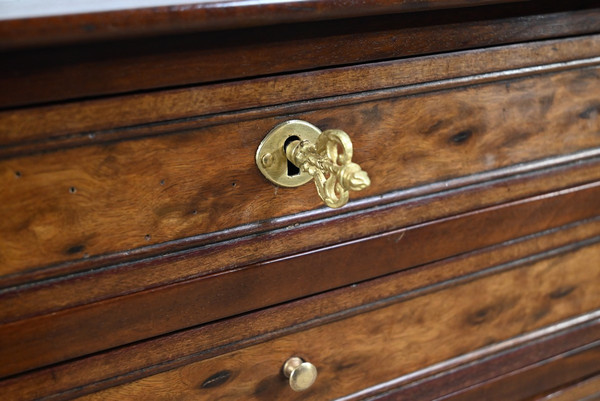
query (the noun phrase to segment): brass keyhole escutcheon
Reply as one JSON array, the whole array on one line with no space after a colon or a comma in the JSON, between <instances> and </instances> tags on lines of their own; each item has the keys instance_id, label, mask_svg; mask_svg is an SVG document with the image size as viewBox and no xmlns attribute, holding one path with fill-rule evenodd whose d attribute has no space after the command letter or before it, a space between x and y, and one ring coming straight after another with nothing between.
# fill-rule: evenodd
<instances>
[{"instance_id":1,"label":"brass keyhole escutcheon","mask_svg":"<svg viewBox=\"0 0 600 401\"><path fill-rule=\"evenodd\" d=\"M297 120L290 120L278 125L270 131L260 144L256 154L256 162L259 169L266 178L278 186L287 187L296 187L304 184L314 178L318 194L327 206L337 208L346 204L349 198L349 190L362 190L370 185L370 180L367 173L357 164L352 162L353 146L349 136L341 130L327 130L323 132L313 125L305 121Z\"/></svg>"},{"instance_id":2,"label":"brass keyhole escutcheon","mask_svg":"<svg viewBox=\"0 0 600 401\"><path fill-rule=\"evenodd\" d=\"M311 180L312 176L306 172L299 171L297 174L289 175L288 160L285 153L286 141L297 138L301 140L308 140L315 143L321 133L318 128L311 124L300 120L290 120L278 125L272 129L259 145L256 155L256 162L259 169L265 177L278 186L287 187L296 187L305 184Z\"/></svg>"}]
</instances>

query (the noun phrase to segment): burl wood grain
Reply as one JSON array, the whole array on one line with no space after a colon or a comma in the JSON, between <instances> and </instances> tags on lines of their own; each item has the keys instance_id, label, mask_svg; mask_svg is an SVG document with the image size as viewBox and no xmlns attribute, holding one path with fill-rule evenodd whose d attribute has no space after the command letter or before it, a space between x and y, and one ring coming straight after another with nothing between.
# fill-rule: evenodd
<instances>
[{"instance_id":1,"label":"burl wood grain","mask_svg":"<svg viewBox=\"0 0 600 401\"><path fill-rule=\"evenodd\" d=\"M574 186L595 177L600 166L600 160L594 160L523 175L518 179L496 180L494 184L438 194L426 200L419 198L393 204L387 208L365 209L364 213L328 219L326 225L319 221L267 232L149 259L144 259L57 279L32 283L25 287L6 289L0 296L0 322L4 323L171 283L237 267L285 256L292 252L324 247L388 230L394 231L409 226L399 233L411 232L396 246L410 249L413 243L420 251L411 258L399 258L405 268L413 263L423 263L435 257L446 257L459 252L531 233L597 215L596 190L593 185ZM488 222L494 220L504 229L493 233L463 239L459 236L444 237L442 233L463 228L471 232L485 232ZM557 181L566 186L567 190L507 205L503 208L489 207L500 202L508 202L554 189ZM445 248L419 245L419 238L428 238L428 232L448 244ZM449 215L456 215L449 219L422 224L422 222ZM488 208L472 213L463 212L484 206ZM395 261L387 267L394 269L400 266ZM367 272L363 270L356 278L364 277ZM94 265L77 266L81 269Z\"/></svg>"},{"instance_id":2,"label":"burl wood grain","mask_svg":"<svg viewBox=\"0 0 600 401\"><path fill-rule=\"evenodd\" d=\"M186 366L82 398L87 400L144 398L157 400L182 399L241 399L254 400L277 399L329 399L351 393L363 388L434 364L476 349L599 307L600 301L597 296L600 270L589 268L600 263L598 244L580 250L432 293L425 297L418 297L377 310L280 338L225 355ZM319 376L312 388L300 394L291 392L280 371L283 361L296 354L318 366ZM208 379L219 373L229 372L216 386L205 385Z\"/></svg>"},{"instance_id":3,"label":"burl wood grain","mask_svg":"<svg viewBox=\"0 0 600 401\"><path fill-rule=\"evenodd\" d=\"M162 36L138 40L128 40L5 52L0 59L0 107L37 104L53 101L171 87L260 76L411 56L535 40L595 33L600 29L600 10L594 0L574 0L567 2L553 1L518 3L488 7L467 8L427 13L401 14L346 21L302 24L177 36Z\"/></svg>"},{"instance_id":4,"label":"burl wood grain","mask_svg":"<svg viewBox=\"0 0 600 401\"><path fill-rule=\"evenodd\" d=\"M392 303L399 293L406 299L424 295L441 288L471 280L472 274L497 265L495 272L516 266L514 260L523 261L541 260L556 250L563 252L576 249L590 237L600 235L600 217L583 222L564 226L436 263L415 268L381 278L353 285L351 292L344 288L224 320L166 336L156 338L43 369L0 382L0 390L15 395L16 399L33 399L59 392L74 394L86 393L153 374L194 361L219 355L287 333L300 331ZM519 351L516 356L501 360L484 369L480 363L477 367L463 368L436 379L436 385L451 389L456 382L453 377L466 375L473 384L490 377L485 374L505 373L536 361L556 349L567 350L578 344L585 344L597 338L600 328L600 323L592 330L581 328L582 333L567 339L553 336L552 344L538 343L539 337L529 335L526 340L537 343L524 355ZM441 372L430 370L420 375L413 374L391 384L390 388ZM592 313L589 319L578 320L560 329L583 324L594 318ZM470 363L474 357L466 357L455 363ZM509 347L519 347L523 342L512 340ZM440 371L454 368L456 364L446 364ZM470 374L470 369L475 369L478 374ZM495 348L493 352L502 352L502 348ZM374 392L376 394L387 388L383 387ZM485 358L485 353L474 358ZM461 378L460 383L466 383L467 379Z\"/></svg>"},{"instance_id":5,"label":"burl wood grain","mask_svg":"<svg viewBox=\"0 0 600 401\"><path fill-rule=\"evenodd\" d=\"M275 218L322 207L313 187L309 185L293 189L277 188L265 180L255 166L254 154L260 140L277 123L293 118L305 119L322 128L344 128L355 143L354 159L372 176L372 187L352 197L379 196L388 192L468 175L556 155L572 153L599 145L597 107L600 102L600 68L590 68L415 96L394 98L225 125L156 137L104 144L5 160L0 163L0 180L5 183L2 195L2 214L9 217L0 222L2 276L8 276L71 260L129 250Z\"/></svg>"},{"instance_id":6,"label":"burl wood grain","mask_svg":"<svg viewBox=\"0 0 600 401\"><path fill-rule=\"evenodd\" d=\"M159 248L152 251L168 253L162 256L97 269L99 263L116 263L120 259L108 258L86 260L63 269L50 270L45 273L62 273L97 267L91 271L78 275L73 274L2 291L0 310L7 311L3 318L9 321L62 308L99 300L196 277L211 271L220 271L288 255L292 252L305 251L428 221L523 198L556 190L557 183L563 186L565 195L573 191L573 187L597 178L600 159L592 159L551 167L543 164L546 169L532 172L528 170L511 170L512 174L520 172L519 176L501 179L494 175L481 177L492 182L475 185L470 181L460 182L461 188L429 195L444 188L448 183L427 187L427 192L411 192L387 199L393 204L373 208L363 204L364 213L351 213L326 220L327 224L320 220L291 226L289 221L285 228L246 236L232 241L224 241L216 245L206 245L186 251L174 252L172 248ZM564 204L576 213L564 213L565 209L560 205L561 214L550 213L538 222L521 218L510 233L526 233L597 214L594 201L591 209L581 208L567 200ZM140 253L128 252L126 256L131 259L140 257ZM36 276L18 277L22 280L40 278ZM552 200L548 205L556 204Z\"/></svg>"},{"instance_id":7,"label":"burl wood grain","mask_svg":"<svg viewBox=\"0 0 600 401\"><path fill-rule=\"evenodd\" d=\"M600 185L594 185L560 195L553 194L528 202L509 205L417 227L413 230L401 230L309 253L245 267L84 305L5 324L0 326L2 342L0 361L0 375L7 375L80 356L291 300L397 271L529 234L561 224L598 215L597 201L600 197ZM29 298L29 302L40 303L46 299L34 296ZM160 270L177 269L176 265L163 264ZM13 298L15 305L26 310L28 306ZM490 226L497 228L493 234L488 232ZM558 211L562 215L547 219ZM243 248L235 247L234 252L241 252ZM87 284L98 285L94 280ZM63 287L63 296L68 296Z\"/></svg>"},{"instance_id":8,"label":"burl wood grain","mask_svg":"<svg viewBox=\"0 0 600 401\"><path fill-rule=\"evenodd\" d=\"M600 53L600 35L589 36L496 47L413 58L240 81L116 97L105 98L40 107L16 109L0 112L0 152L0 156L9 157L16 154L134 137L233 121L237 122L256 118L258 107L280 105L279 109L269 109L276 114L314 109L314 102L307 107L302 101L328 98L330 104L338 105L360 101L360 99L339 96L369 91L396 88L395 93L401 95L418 93L425 90L417 84L429 84L427 90L444 89L465 85L465 79L473 84L521 76L528 73L527 67L536 67L536 71L551 72L569 67L569 63L584 65L593 61ZM158 123L161 131L149 130L143 124ZM390 97L389 93L381 93L380 97Z\"/></svg>"}]
</instances>

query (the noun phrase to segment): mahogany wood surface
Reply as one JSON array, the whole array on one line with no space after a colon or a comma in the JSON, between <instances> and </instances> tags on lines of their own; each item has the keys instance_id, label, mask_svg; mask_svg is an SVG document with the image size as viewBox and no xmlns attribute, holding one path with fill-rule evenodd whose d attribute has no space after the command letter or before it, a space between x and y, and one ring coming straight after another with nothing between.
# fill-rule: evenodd
<instances>
[{"instance_id":1,"label":"mahogany wood surface","mask_svg":"<svg viewBox=\"0 0 600 401\"><path fill-rule=\"evenodd\" d=\"M446 399L471 390L483 382L495 380L499 377L506 380L511 372L524 373L524 380L519 380L519 374L513 375L511 384L521 385L523 393L510 395L507 399L521 399L528 394L544 392L550 388L567 383L572 378L579 379L598 369L591 356L597 352L597 327L600 321L594 319L597 313L576 317L571 321L548 327L539 331L508 340L502 344L489 346L468 355L472 358L457 358L460 362L451 361L440 364L438 369L424 369L418 379L407 375L342 398L339 401L346 401L364 399L381 401L401 400L422 401L436 399ZM570 371L565 371L565 365L573 368L573 360L569 361L569 365L557 363L562 358L575 357L580 364ZM532 381L530 375L532 370L537 370L539 381ZM498 394L486 394L485 399L498 399ZM546 368L545 375L541 374L539 367ZM550 363L551 370L546 369ZM549 384L549 379L554 381Z\"/></svg>"},{"instance_id":2,"label":"mahogany wood surface","mask_svg":"<svg viewBox=\"0 0 600 401\"><path fill-rule=\"evenodd\" d=\"M579 220L598 216L597 201L600 197L600 183L561 193L469 214L435 224L429 224L409 230L401 230L351 243L347 245L260 264L127 295L5 324L0 327L2 342L2 354L0 358L0 375L4 376L144 339L327 290L443 258ZM487 233L489 224L497 229L494 233ZM41 302L40 297L32 297L33 302Z\"/></svg>"},{"instance_id":3,"label":"mahogany wood surface","mask_svg":"<svg viewBox=\"0 0 600 401\"><path fill-rule=\"evenodd\" d=\"M468 281L477 276L494 274L521 264L541 260L550 256L575 250L590 242L587 238L598 235L598 219L565 226L442 261L408 270L378 279L372 280L307 298L169 335L36 371L0 382L0 386L6 393L18 395L17 399L30 399L63 392L67 397L104 388L232 351L289 333L297 332L395 302L399 299L408 299ZM466 356L454 363L407 376L399 382L413 381L473 360L483 355ZM557 339L557 345L574 347L578 344L585 344L597 338L597 331L592 330L576 340L564 341ZM572 323L557 325L556 331L599 318L597 313L585 318L578 318ZM535 356L554 349L540 344ZM525 341L535 341L539 336L529 334ZM501 365L509 371L513 365L501 361ZM510 340L510 346L517 346L522 342ZM517 364L522 362L527 364L529 359L518 358ZM391 387L399 385L397 379Z\"/></svg>"},{"instance_id":4,"label":"mahogany wood surface","mask_svg":"<svg viewBox=\"0 0 600 401\"><path fill-rule=\"evenodd\" d=\"M552 72L595 64L600 53L600 40L598 35L586 36L457 52L292 74L132 95L103 98L73 103L64 103L48 106L16 109L0 112L0 156L4 157L129 138L164 133L233 121L237 122L254 119L259 116L307 111L322 105L327 106L360 103L365 96L369 99L408 95L514 78L537 73Z\"/></svg>"},{"instance_id":5,"label":"mahogany wood surface","mask_svg":"<svg viewBox=\"0 0 600 401\"><path fill-rule=\"evenodd\" d=\"M434 364L541 327L549 325L573 315L592 311L600 306L597 289L600 271L590 272L589 266L600 263L598 244L576 251L471 281L366 313L285 336L224 355L187 365L180 368L99 392L82 399L123 399L144 398L160 400L189 398L204 399L244 399L251 400L274 399L331 399ZM310 361L320 369L318 381L304 393L292 393L280 372L283 362L294 354ZM203 385L212 375L227 371L229 377L217 386ZM597 366L592 354L588 362Z\"/></svg>"},{"instance_id":6,"label":"mahogany wood surface","mask_svg":"<svg viewBox=\"0 0 600 401\"><path fill-rule=\"evenodd\" d=\"M286 1L270 0L249 0L237 1L225 0L209 1L205 0L119 1L106 1L91 4L87 1L56 1L26 0L17 2L4 2L0 4L0 48L85 41L92 39L122 38L137 36L178 33L299 22L418 11L482 5L526 0L334 0L290 0Z\"/></svg>"},{"instance_id":7,"label":"mahogany wood surface","mask_svg":"<svg viewBox=\"0 0 600 401\"><path fill-rule=\"evenodd\" d=\"M363 212L305 224L216 244L161 257L124 264L77 275L69 275L58 280L54 279L5 290L0 297L1 322L8 322L167 284L197 277L192 270L201 265L204 275L287 255L290 248L310 250L378 233L382 230L397 230L406 226L405 231L421 233L414 238L406 237L418 247L418 239L428 237L423 234L444 226L464 227L470 225L476 231L485 230L485 226L479 227L467 220L472 219L483 222L492 219L507 227L507 233L519 236L598 214L594 201L595 193L594 185L581 188L590 194L582 198L568 188L596 177L600 164L599 158L586 163L580 162L540 172L520 175L519 179L506 179L483 185L397 202L387 207L366 208ZM474 241L457 236L453 245L446 250L434 246L432 255L423 254L424 259L414 259L416 263L422 263L436 255L442 257L508 238L503 231L489 237L483 235ZM558 199L551 199L553 194L518 202L503 211L492 205L555 189L557 182L565 186ZM564 213L540 219L540 212L552 209L559 206ZM458 213L462 215L437 222L422 224L423 219L427 220ZM591 207L583 208L571 202L578 199ZM520 214L524 215L513 226L501 220L513 221ZM489 208L475 213L464 213L472 209L485 207ZM410 249L405 240L401 247ZM357 277L364 277L365 272L359 272ZM445 237L442 243L453 237ZM539 205L546 205L538 211ZM389 266L397 266L396 261Z\"/></svg>"},{"instance_id":8,"label":"mahogany wood surface","mask_svg":"<svg viewBox=\"0 0 600 401\"><path fill-rule=\"evenodd\" d=\"M66 12L60 0L31 0L10 4L0 1L0 397L4 400L255 399L430 400L574 399L598 394L600 341L600 4L595 0L302 0L108 0L98 3L73 0ZM354 142L354 159L371 175L372 185L339 210L323 207L312 184L291 190L267 183L255 166L254 155L259 142L276 123L299 118L325 129L347 130ZM310 360L319 370L318 382L305 393L292 393L281 373L282 362L294 355Z\"/></svg>"},{"instance_id":9,"label":"mahogany wood surface","mask_svg":"<svg viewBox=\"0 0 600 401\"><path fill-rule=\"evenodd\" d=\"M11 107L114 94L252 77L383 60L511 43L596 33L600 30L600 8L595 0L574 0L567 2L555 0L512 3L496 6L465 8L411 14L395 14L379 17L323 22L175 36L160 36L152 39L124 40L77 45L5 51L0 59L0 107Z\"/></svg>"},{"instance_id":10,"label":"mahogany wood surface","mask_svg":"<svg viewBox=\"0 0 600 401\"><path fill-rule=\"evenodd\" d=\"M409 270L387 277L353 285L351 292L344 288L301 300L167 336L79 360L37 371L2 382L0 386L6 393L18 395L17 399L29 399L66 391L70 394L101 388L155 373L193 361L232 351L241 347L276 337L285 332L294 332L367 310L360 305L369 304L376 306L391 302L384 299L404 293L403 299L425 294L435 290L468 280L472 274L493 266L499 266L489 272L496 272L511 267L515 259L538 260L552 253L554 248L559 248L559 252L565 252L581 246L577 244L598 233L598 220L594 220L561 227L441 262ZM593 335L585 337L588 342L594 339ZM578 344L573 340L563 344Z\"/></svg>"},{"instance_id":11,"label":"mahogany wood surface","mask_svg":"<svg viewBox=\"0 0 600 401\"><path fill-rule=\"evenodd\" d=\"M570 153L600 146L596 105L600 102L599 66L550 74L410 96L325 108L313 111L228 124L131 141L120 141L8 159L0 162L0 172L4 182L9 182L2 194L2 213L9 217L0 222L2 249L0 274L8 278L68 261L130 250L276 218L323 207L311 184L292 189L280 189L267 182L255 166L254 154L262 137L280 121L297 118L310 121L322 129L342 128L351 135L356 150L354 159L372 176L372 187L353 197L378 196L389 192L505 167L518 163ZM44 193L42 203L35 194Z\"/></svg>"},{"instance_id":12,"label":"mahogany wood surface","mask_svg":"<svg viewBox=\"0 0 600 401\"><path fill-rule=\"evenodd\" d=\"M590 229L594 230L594 224L585 223L558 229L473 253L446 261L403 272L392 276L352 286L352 290L343 289L205 326L75 361L34 372L2 382L0 386L8 394L15 394L15 399L28 399L65 391L69 394L88 392L162 371L191 362L227 352L289 332L294 332L370 309L360 305L371 303L371 308L392 302L396 294L406 293L403 299L425 295L432 291L468 280L472 273L499 264L504 265L491 270L497 272L515 265L509 261L525 257L530 261L546 257L550 249L564 247L559 252L577 249L578 245L563 246L571 241L580 241L590 235ZM576 340L558 341L562 346L584 344L597 337L597 332L593 331ZM435 373L435 369L419 375L410 374L411 381L418 377ZM540 256L530 256L532 252L541 252ZM539 344L542 355L546 346ZM467 363L473 358L467 357L462 363ZM431 286L431 282L442 282L438 285ZM511 341L511 347L520 343ZM527 340L532 341L538 337L534 336ZM511 366L503 363L507 370Z\"/></svg>"}]
</instances>

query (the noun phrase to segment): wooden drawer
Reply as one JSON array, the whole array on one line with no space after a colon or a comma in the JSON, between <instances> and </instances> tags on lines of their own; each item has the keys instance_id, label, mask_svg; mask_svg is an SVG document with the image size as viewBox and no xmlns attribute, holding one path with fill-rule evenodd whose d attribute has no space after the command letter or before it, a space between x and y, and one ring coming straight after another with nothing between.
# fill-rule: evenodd
<instances>
[{"instance_id":1,"label":"wooden drawer","mask_svg":"<svg viewBox=\"0 0 600 401\"><path fill-rule=\"evenodd\" d=\"M263 385L270 395L289 392L279 370L284 360L296 354L309 360L318 367L320 375L314 389L301 394L321 399L347 394L381 383L369 392L377 394L406 384L406 391L440 395L438 385L450 392L529 366L596 341L600 327L597 302L600 221L597 217L540 232L433 263L306 298L118 348L17 376L1 383L6 392L20 395L19 399L39 398L54 393L69 398L113 386L118 386L96 396L102 399L181 398L206 395L207 400L226 393L244 399ZM593 358L567 377L582 377L598 366ZM111 335L107 332L96 331L77 341L88 345ZM10 364L16 354L28 359L28 349L11 349L3 363ZM132 321L132 313L116 310L95 319L100 320L119 313L121 319ZM293 289L292 275L286 275L289 285L278 283L281 293ZM223 381L219 387L201 386L211 377L210 383ZM193 310L204 306L199 302L188 299ZM324 281L326 268L312 276ZM148 327L136 326L129 329L149 333ZM165 322L165 314L150 323L156 325ZM44 342L38 342L29 349L41 351ZM91 325L80 318L75 318L83 327ZM55 343L66 344L66 340L54 338ZM97 330L107 330L106 325L98 325ZM314 261L305 257L307 266Z\"/></svg>"},{"instance_id":2,"label":"wooden drawer","mask_svg":"<svg viewBox=\"0 0 600 401\"><path fill-rule=\"evenodd\" d=\"M46 313L7 323L0 327L4 348L0 372L5 375L61 361L257 309L402 270L444 258L534 234L598 216L598 200L600 196L600 181L569 189L456 216L404 229L392 231L321 249L317 252L308 252L204 276L173 284ZM79 302L102 285L107 286L98 290L115 291L111 285L124 276L95 275L84 280L67 281L60 286L32 287L13 294L5 293L6 313L34 313L54 303ZM351 224L369 219L377 221L399 214L400 209L409 214L416 209L403 203L395 207L367 214L358 214L356 219L341 223ZM297 227L292 235L315 235L312 227ZM168 262L154 264L157 269L169 267ZM230 251L239 252L243 248L241 244ZM598 171L598 164L592 164L593 171ZM562 210L560 215L554 216L555 210ZM313 228L323 230L322 223ZM64 297L52 299L60 293ZM339 230L339 224L330 229ZM497 230L490 233L489 226ZM466 196L476 195L469 191ZM56 343L65 345L57 348Z\"/></svg>"},{"instance_id":3,"label":"wooden drawer","mask_svg":"<svg viewBox=\"0 0 600 401\"><path fill-rule=\"evenodd\" d=\"M97 399L427 399L444 396L459 399L509 399L535 396L600 373L598 365L600 256L600 7L592 1L551 2L494 0L352 1L354 7L312 0L299 9L290 2L200 2L194 5L7 21L1 17L0 68L0 216L0 393L16 400L88 398ZM351 136L354 158L371 177L371 187L351 194L350 203L339 209L325 208L312 183L294 189L273 186L256 167L255 153L271 128L289 120L306 120L322 130L341 128ZM294 354L314 363L320 372L316 384L303 393L291 392L280 370L283 362ZM90 35L69 39L62 34L82 29L77 21L89 21ZM42 36L39 23L66 29ZM124 27L109 21L110 31L95 23L121 17ZM235 13L251 12L258 19L251 21Z\"/></svg>"},{"instance_id":4,"label":"wooden drawer","mask_svg":"<svg viewBox=\"0 0 600 401\"><path fill-rule=\"evenodd\" d=\"M387 60L426 54L436 54L463 49L483 48L503 44L596 33L600 29L598 4L589 0L575 0L566 5L563 1L521 1L509 0L509 4L486 7L472 7L486 4L503 3L507 0L415 0L410 2L390 0L352 1L352 6L314 0L297 8L292 2L238 3L200 1L193 7L166 0L163 7L139 10L115 9L113 2L105 13L72 14L73 9L61 9L68 15L51 15L46 18L4 19L0 30L0 50L11 50L1 63L0 86L6 89L0 95L0 107L10 107L185 86L345 65L355 65L376 60ZM21 6L27 15L44 12L37 7ZM144 4L127 2L121 4L125 9L133 3L136 8ZM310 21L304 24L281 24L281 22ZM361 17L350 22L343 17ZM240 29L250 27L259 25L259 29ZM35 51L36 46L43 46L42 51ZM434 9L441 11L415 13ZM247 100L255 102L256 94Z\"/></svg>"},{"instance_id":5,"label":"wooden drawer","mask_svg":"<svg viewBox=\"0 0 600 401\"><path fill-rule=\"evenodd\" d=\"M157 126L119 127L120 119L90 123L118 126L89 138L92 143L81 143L81 137L55 138L46 125L73 108L108 111L125 105L135 112L149 100L145 96L4 112L5 121L30 116L37 122L38 133L48 139L39 150L33 147L20 156L18 146L0 162L4 178L10 183L3 192L1 232L3 268L0 321L5 344L3 376L43 366L325 291L596 216L600 170L597 104L597 59L589 57L600 52L598 37L537 43L532 48L510 47L385 63L350 69L200 88L194 96L211 95L229 107L217 94L246 90L318 79L331 84L306 91L304 97L337 90L335 76L344 81L361 73L370 79L370 92L361 81L343 97L334 96L234 114L236 122L223 113L224 121L165 122ZM312 184L293 189L280 189L267 182L255 166L254 153L265 133L279 122L293 117L312 121L323 128L342 127L353 134L357 159L372 176L373 185L342 210L324 210ZM507 54L513 55L498 73L469 65L475 58L493 58ZM177 96L190 97L189 90L151 95L162 109ZM331 269L324 280L313 279L327 264L311 260L346 261ZM284 292L281 282L295 271L297 285ZM213 155L232 155L223 168L215 164ZM447 62L457 63L448 74L438 71ZM555 49L554 63L548 63L545 52ZM506 70L509 66L536 65L530 69ZM315 258L301 254L321 248ZM488 224L498 225L499 231L490 233ZM75 120L81 130L89 120ZM235 297L241 302L229 303L227 297Z\"/></svg>"},{"instance_id":6,"label":"wooden drawer","mask_svg":"<svg viewBox=\"0 0 600 401\"><path fill-rule=\"evenodd\" d=\"M157 120L161 107L168 108L172 116L187 110L171 109L172 96L191 97L190 93L157 94L141 99L121 99L3 113L12 136L39 134L52 139L44 143L45 150L60 143L68 149L8 157L0 162L2 178L7 184L1 198L3 215L10 216L0 224L3 260L0 280L5 286L81 271L128 260L174 252L196 246L286 226L419 195L428 194L596 155L599 144L596 104L600 103L597 59L576 59L600 54L598 37L537 45L537 51L556 49L558 63L549 64L529 48L499 48L476 55L490 60L508 53L522 65L545 64L529 70L501 70L501 66L464 68L476 58L471 53L361 67L370 85L345 88L345 97L333 97L220 117L226 121L208 123L203 119L187 122ZM269 130L280 122L291 119L308 120L322 129L341 128L350 133L355 146L355 158L373 178L371 188L352 195L355 201L342 211L325 210L312 185L287 190L268 183L256 168L254 157L257 146ZM119 119L110 118L110 132L91 133L92 140L81 143L81 130L72 139L52 138L57 132L44 133L51 125L64 121L62 116L75 110L89 118L80 124L103 125L103 115L109 116L129 102L129 112L142 117L137 128L115 126ZM214 107L210 99L233 95L271 85L302 85L314 78L335 87L334 77L316 73L308 76L266 80L198 89L193 97L205 97L206 107ZM161 276L164 281L182 279L229 267L217 264L179 270L176 277ZM321 240L321 245L352 239L376 232L351 230L339 237ZM337 79L345 82L357 77L356 69L336 71ZM312 248L286 244L286 250L268 256L275 257ZM159 112L144 117L145 102L158 103ZM438 71L447 62L459 65L446 75ZM340 89L316 87L305 96ZM237 264L256 262L258 257L239 257ZM436 71L433 79L420 70L423 66ZM399 227L390 225L377 228L377 232ZM22 128L9 123L16 120L25 121Z\"/></svg>"},{"instance_id":7,"label":"wooden drawer","mask_svg":"<svg viewBox=\"0 0 600 401\"><path fill-rule=\"evenodd\" d=\"M85 397L83 399L154 399L158 400L207 399L253 399L334 399L400 377L406 382L412 371L426 376L427 369L441 373L452 367L474 361L460 360L459 356L479 350L481 357L491 355L508 346L530 341L518 336L537 329L543 338L542 328L576 315L583 315L600 307L597 291L600 280L600 269L590 274L590 266L600 266L599 245L595 243L567 253L504 264L482 273L460 278L452 285L445 283L421 288L345 311L341 318L329 317L330 322L220 356L187 365ZM299 394L291 390L280 371L285 359L295 355L309 361L318 368L318 378L310 389ZM379 281L345 289L328 301L333 302L364 294L366 285L385 293L411 279L409 275L396 275ZM587 357L578 370L592 372L600 368L596 360ZM580 341L596 337L600 326L596 325ZM413 280L423 279L424 269L411 275ZM455 268L447 263L432 268L441 270ZM461 262L468 265L474 261L471 256ZM600 349L595 348L596 358Z\"/></svg>"}]
</instances>

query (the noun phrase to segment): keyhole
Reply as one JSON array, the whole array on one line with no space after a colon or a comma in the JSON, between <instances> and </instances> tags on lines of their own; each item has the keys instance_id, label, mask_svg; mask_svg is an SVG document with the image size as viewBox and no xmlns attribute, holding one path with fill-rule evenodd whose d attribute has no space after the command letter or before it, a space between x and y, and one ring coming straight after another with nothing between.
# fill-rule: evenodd
<instances>
[{"instance_id":1,"label":"keyhole","mask_svg":"<svg viewBox=\"0 0 600 401\"><path fill-rule=\"evenodd\" d=\"M290 177L295 176L300 174L300 169L291 162L292 161L287 160L287 175ZM283 151L285 155L287 146L294 141L300 140L300 138L296 136L289 136L284 143Z\"/></svg>"}]
</instances>

